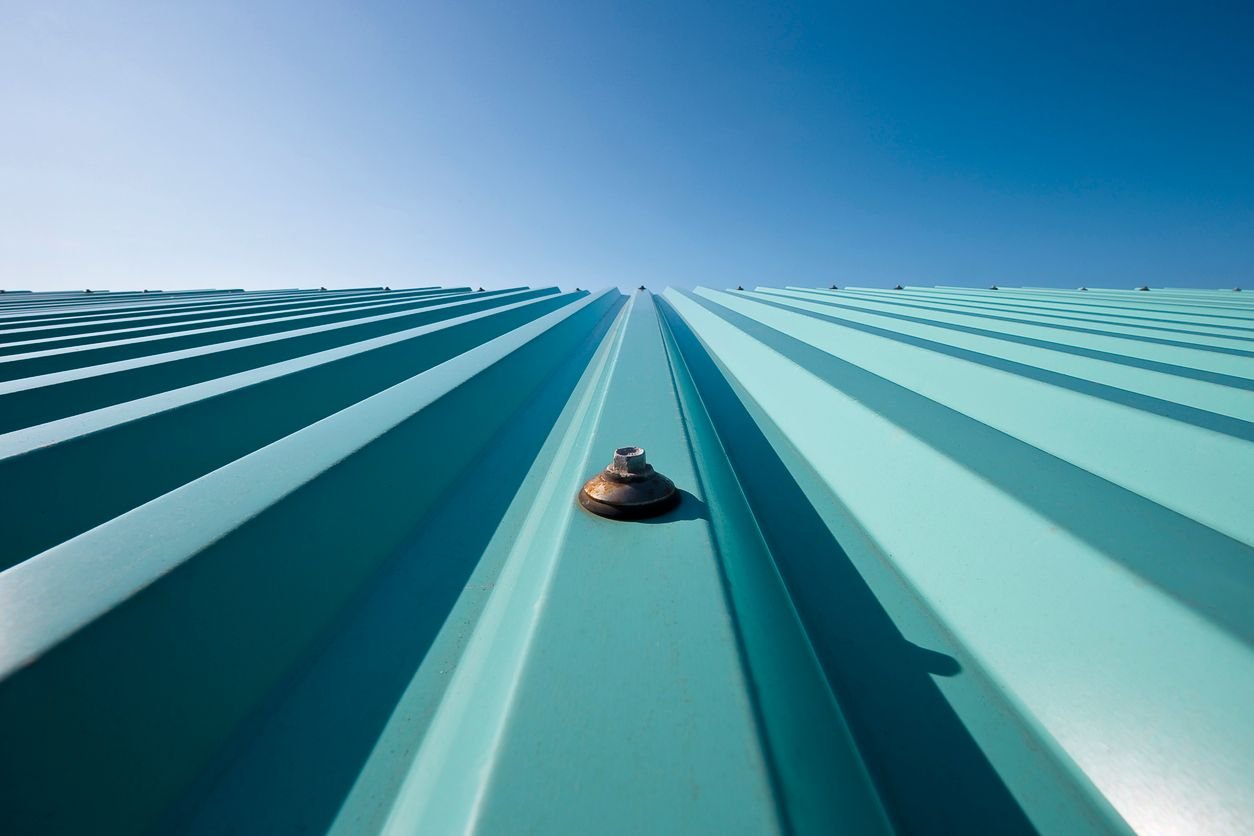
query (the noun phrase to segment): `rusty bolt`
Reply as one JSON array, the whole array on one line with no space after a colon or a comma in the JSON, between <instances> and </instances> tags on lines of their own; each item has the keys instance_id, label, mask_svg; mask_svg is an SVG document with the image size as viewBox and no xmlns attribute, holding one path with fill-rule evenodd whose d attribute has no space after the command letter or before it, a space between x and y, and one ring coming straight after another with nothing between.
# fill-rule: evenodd
<instances>
[{"instance_id":1,"label":"rusty bolt","mask_svg":"<svg viewBox=\"0 0 1254 836\"><path fill-rule=\"evenodd\" d=\"M579 494L578 501L583 508L597 515L614 519L640 519L658 515L670 510L679 502L680 496L671 480L656 471L647 461L644 448L635 446L616 448L611 462L604 470L585 483Z\"/></svg>"}]
</instances>

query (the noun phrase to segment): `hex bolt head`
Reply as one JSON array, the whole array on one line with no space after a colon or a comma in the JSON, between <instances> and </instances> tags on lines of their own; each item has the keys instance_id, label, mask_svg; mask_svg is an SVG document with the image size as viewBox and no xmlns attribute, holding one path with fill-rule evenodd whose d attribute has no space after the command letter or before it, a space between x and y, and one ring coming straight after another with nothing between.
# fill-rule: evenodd
<instances>
[{"instance_id":1,"label":"hex bolt head","mask_svg":"<svg viewBox=\"0 0 1254 836\"><path fill-rule=\"evenodd\" d=\"M638 474L645 473L648 468L645 450L639 447L622 447L616 449L610 467L616 472L622 474Z\"/></svg>"}]
</instances>

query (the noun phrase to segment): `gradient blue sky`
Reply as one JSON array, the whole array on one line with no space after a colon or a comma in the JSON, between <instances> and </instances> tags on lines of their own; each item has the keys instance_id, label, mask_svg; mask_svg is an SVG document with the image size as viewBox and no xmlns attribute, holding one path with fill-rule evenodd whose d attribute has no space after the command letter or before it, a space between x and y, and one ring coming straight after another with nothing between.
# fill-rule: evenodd
<instances>
[{"instance_id":1,"label":"gradient blue sky","mask_svg":"<svg viewBox=\"0 0 1254 836\"><path fill-rule=\"evenodd\" d=\"M446 3L0 2L0 288L248 287L446 284L600 286L840 284L1254 285L1254 4L876 3L779 5L731 3Z\"/></svg>"}]
</instances>

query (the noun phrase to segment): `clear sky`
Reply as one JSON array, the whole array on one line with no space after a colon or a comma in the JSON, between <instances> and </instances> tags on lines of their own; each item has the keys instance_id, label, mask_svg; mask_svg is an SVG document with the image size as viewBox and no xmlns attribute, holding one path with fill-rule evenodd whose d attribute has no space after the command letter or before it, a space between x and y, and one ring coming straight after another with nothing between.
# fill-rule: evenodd
<instances>
[{"instance_id":1,"label":"clear sky","mask_svg":"<svg viewBox=\"0 0 1254 836\"><path fill-rule=\"evenodd\" d=\"M1254 286L1254 3L826 3L798 5L660 2L452 3L0 2L0 288L250 287L448 284L581 286L815 284L982 284Z\"/></svg>"}]
</instances>

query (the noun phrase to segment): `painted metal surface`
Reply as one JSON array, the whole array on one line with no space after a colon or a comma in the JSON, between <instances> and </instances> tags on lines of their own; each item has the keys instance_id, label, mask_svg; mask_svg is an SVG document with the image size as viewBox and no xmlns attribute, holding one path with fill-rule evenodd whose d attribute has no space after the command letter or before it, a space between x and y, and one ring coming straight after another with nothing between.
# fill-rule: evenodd
<instances>
[{"instance_id":1,"label":"painted metal surface","mask_svg":"<svg viewBox=\"0 0 1254 836\"><path fill-rule=\"evenodd\" d=\"M0 294L0 821L4 832L660 833L1245 832L1254 818L1254 301L1232 292L926 288L649 291L439 290ZM639 445L677 487L679 506L656 518L627 522L590 515L575 498L618 448Z\"/></svg>"}]
</instances>

